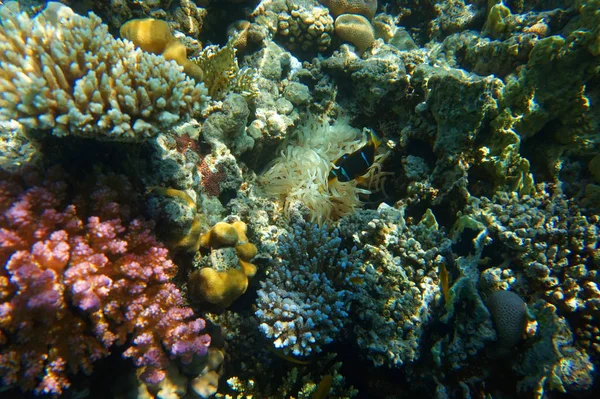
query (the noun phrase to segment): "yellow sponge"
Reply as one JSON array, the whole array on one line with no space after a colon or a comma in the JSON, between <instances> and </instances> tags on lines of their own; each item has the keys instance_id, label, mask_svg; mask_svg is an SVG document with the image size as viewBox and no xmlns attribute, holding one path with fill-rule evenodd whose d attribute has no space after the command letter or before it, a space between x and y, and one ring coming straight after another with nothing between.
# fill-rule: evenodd
<instances>
[{"instance_id":1,"label":"yellow sponge","mask_svg":"<svg viewBox=\"0 0 600 399\"><path fill-rule=\"evenodd\" d=\"M203 81L203 72L199 66L187 59L187 51L185 45L174 37L167 22L150 18L144 19L134 19L127 22L120 27L120 36L133 42L136 46L145 51L161 55L168 60L173 60L183 67L186 74L198 81Z\"/></svg>"},{"instance_id":2,"label":"yellow sponge","mask_svg":"<svg viewBox=\"0 0 600 399\"><path fill-rule=\"evenodd\" d=\"M247 261L251 260L257 253L257 248L254 244L247 242L246 243L239 245L238 244L235 248L237 254L240 259Z\"/></svg>"}]
</instances>

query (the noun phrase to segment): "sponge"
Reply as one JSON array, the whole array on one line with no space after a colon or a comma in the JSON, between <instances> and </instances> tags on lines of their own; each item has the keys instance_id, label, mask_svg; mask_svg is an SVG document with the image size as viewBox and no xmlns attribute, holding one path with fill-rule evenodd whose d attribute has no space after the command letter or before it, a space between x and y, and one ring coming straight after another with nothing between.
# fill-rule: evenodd
<instances>
[{"instance_id":1,"label":"sponge","mask_svg":"<svg viewBox=\"0 0 600 399\"><path fill-rule=\"evenodd\" d=\"M498 336L498 344L501 349L509 349L513 347L520 341L525 329L527 321L527 308L525 303L515 292L501 290L491 294L487 301L487 306L490 312L496 328Z\"/></svg>"}]
</instances>

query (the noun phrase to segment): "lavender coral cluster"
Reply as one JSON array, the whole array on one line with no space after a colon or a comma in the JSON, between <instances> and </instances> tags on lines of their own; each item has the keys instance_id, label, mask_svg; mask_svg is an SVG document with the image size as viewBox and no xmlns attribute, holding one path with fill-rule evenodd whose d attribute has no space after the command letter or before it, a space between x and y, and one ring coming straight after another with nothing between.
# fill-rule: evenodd
<instances>
[{"instance_id":1,"label":"lavender coral cluster","mask_svg":"<svg viewBox=\"0 0 600 399\"><path fill-rule=\"evenodd\" d=\"M324 227L302 222L295 225L293 231L280 237L277 257L274 265L266 279L261 282L261 288L258 292L256 315L260 322L259 329L272 340L275 347L282 349L284 353L302 356L321 351L321 346L332 342L334 337L348 321L349 300L352 299L352 292L346 288L356 269L355 262L361 252L354 248L349 252L341 247L342 242L337 230L330 232Z\"/></svg>"},{"instance_id":2,"label":"lavender coral cluster","mask_svg":"<svg viewBox=\"0 0 600 399\"><path fill-rule=\"evenodd\" d=\"M67 374L80 372L91 374L93 362L109 354L114 345L129 345L124 354L145 370L140 377L149 383L157 383L163 379L170 358L180 357L183 362L190 362L194 355L204 355L210 342L209 336L199 333L205 328L204 320L193 317L193 310L185 307L179 290L169 281L176 274L176 267L169 258L167 249L157 242L151 231L151 223L138 219L130 220L128 208L118 204L120 192L107 184L120 187L123 194L131 196L131 188L125 179L102 177L88 199L78 198L71 204L66 204L67 186L54 171L44 180L32 173L21 178L0 175L0 278L0 372L4 385L57 395L70 385ZM84 219L86 213L93 215Z\"/></svg>"}]
</instances>

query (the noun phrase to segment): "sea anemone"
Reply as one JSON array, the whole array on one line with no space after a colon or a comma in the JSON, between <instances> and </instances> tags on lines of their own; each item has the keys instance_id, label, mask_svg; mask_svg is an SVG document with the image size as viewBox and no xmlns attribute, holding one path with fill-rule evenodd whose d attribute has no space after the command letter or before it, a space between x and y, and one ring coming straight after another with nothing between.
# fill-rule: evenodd
<instances>
[{"instance_id":1,"label":"sea anemone","mask_svg":"<svg viewBox=\"0 0 600 399\"><path fill-rule=\"evenodd\" d=\"M366 136L359 129L351 127L347 118L339 118L332 124L309 114L306 121L296 129L292 137L284 145L280 155L261 176L260 181L267 194L282 196L284 211L288 212L294 203L301 202L310 210L310 221L321 225L328 221L337 219L348 214L361 205L359 194L370 194L369 190L359 187L357 181L341 182L335 180L328 184L329 173L336 160L345 154L353 152L366 143Z\"/></svg>"}]
</instances>

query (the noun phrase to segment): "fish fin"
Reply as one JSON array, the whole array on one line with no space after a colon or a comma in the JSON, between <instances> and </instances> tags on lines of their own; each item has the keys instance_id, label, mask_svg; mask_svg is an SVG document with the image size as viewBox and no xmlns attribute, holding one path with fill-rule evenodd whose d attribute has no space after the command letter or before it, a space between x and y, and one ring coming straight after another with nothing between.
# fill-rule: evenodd
<instances>
[{"instance_id":1,"label":"fish fin","mask_svg":"<svg viewBox=\"0 0 600 399\"><path fill-rule=\"evenodd\" d=\"M371 129L369 129L368 133L369 143L373 143L373 144L375 148L379 147L382 143L383 142L382 138L378 135Z\"/></svg>"}]
</instances>

